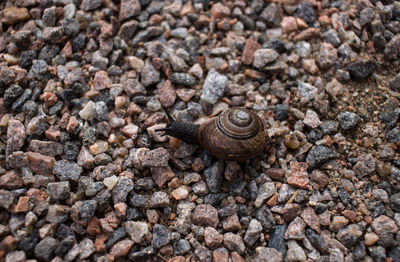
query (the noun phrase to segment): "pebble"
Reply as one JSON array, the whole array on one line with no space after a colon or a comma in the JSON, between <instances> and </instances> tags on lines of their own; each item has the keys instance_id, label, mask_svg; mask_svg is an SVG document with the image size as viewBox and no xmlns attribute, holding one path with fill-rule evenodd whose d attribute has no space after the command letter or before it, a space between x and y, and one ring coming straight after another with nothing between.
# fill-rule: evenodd
<instances>
[{"instance_id":1,"label":"pebble","mask_svg":"<svg viewBox=\"0 0 400 262\"><path fill-rule=\"evenodd\" d=\"M360 120L361 120L359 116L357 114L347 111L345 112L341 112L338 116L339 125L342 129L347 130L355 128Z\"/></svg>"},{"instance_id":2,"label":"pebble","mask_svg":"<svg viewBox=\"0 0 400 262\"><path fill-rule=\"evenodd\" d=\"M63 181L59 182L53 182L48 184L47 187L47 192L51 198L58 201L63 200L67 200L70 195L70 185L68 181Z\"/></svg>"},{"instance_id":3,"label":"pebble","mask_svg":"<svg viewBox=\"0 0 400 262\"><path fill-rule=\"evenodd\" d=\"M250 247L255 245L255 244L258 240L259 239L263 229L261 223L256 220L257 219L252 219L248 227L245 235L243 239L244 243L248 246Z\"/></svg>"},{"instance_id":4,"label":"pebble","mask_svg":"<svg viewBox=\"0 0 400 262\"><path fill-rule=\"evenodd\" d=\"M139 244L143 244L148 236L151 234L149 229L147 223L138 221L127 221L125 224L125 228L127 233L131 238L134 243Z\"/></svg>"},{"instance_id":5,"label":"pebble","mask_svg":"<svg viewBox=\"0 0 400 262\"><path fill-rule=\"evenodd\" d=\"M374 61L359 61L352 63L347 66L347 71L348 69L351 78L358 80L364 80L370 76L376 69L376 65Z\"/></svg>"},{"instance_id":6,"label":"pebble","mask_svg":"<svg viewBox=\"0 0 400 262\"><path fill-rule=\"evenodd\" d=\"M336 237L341 243L347 247L351 247L358 243L359 239L362 235L363 233L359 225L355 224L351 224L347 226L339 230L339 231L336 236Z\"/></svg>"},{"instance_id":7,"label":"pebble","mask_svg":"<svg viewBox=\"0 0 400 262\"><path fill-rule=\"evenodd\" d=\"M273 195L276 193L276 188L274 183L272 182L266 182L258 189L257 196L254 203L257 208L261 207L261 205Z\"/></svg>"},{"instance_id":8,"label":"pebble","mask_svg":"<svg viewBox=\"0 0 400 262\"><path fill-rule=\"evenodd\" d=\"M259 49L254 52L254 57L253 66L254 66L260 69L264 67L266 65L274 61L279 57L279 53L272 49Z\"/></svg>"},{"instance_id":9,"label":"pebble","mask_svg":"<svg viewBox=\"0 0 400 262\"><path fill-rule=\"evenodd\" d=\"M168 244L171 240L170 237L170 232L165 226L160 224L155 224L153 230L153 235L152 246L157 249L159 249L164 246Z\"/></svg>"},{"instance_id":10,"label":"pebble","mask_svg":"<svg viewBox=\"0 0 400 262\"><path fill-rule=\"evenodd\" d=\"M92 109L94 118L99 121L104 121L108 120L108 109L106 103L103 101L99 101L94 104ZM87 116L91 117L90 112L89 113L90 108L88 108L88 112Z\"/></svg>"},{"instance_id":11,"label":"pebble","mask_svg":"<svg viewBox=\"0 0 400 262\"><path fill-rule=\"evenodd\" d=\"M307 163L301 162L297 162L292 161L290 164L291 169L292 173L290 177L287 178L287 183L292 186L300 188L306 188L309 182L309 180L307 170L308 167Z\"/></svg>"},{"instance_id":12,"label":"pebble","mask_svg":"<svg viewBox=\"0 0 400 262\"><path fill-rule=\"evenodd\" d=\"M253 261L258 262L266 261L275 262L281 262L282 260L282 256L277 250L273 248L261 247L257 247L256 249L256 253L254 258Z\"/></svg>"},{"instance_id":13,"label":"pebble","mask_svg":"<svg viewBox=\"0 0 400 262\"><path fill-rule=\"evenodd\" d=\"M210 167L206 169L205 169L204 173L208 187L208 188L212 193L216 193L220 191L223 178L224 166L224 165L223 161L218 161Z\"/></svg>"},{"instance_id":14,"label":"pebble","mask_svg":"<svg viewBox=\"0 0 400 262\"><path fill-rule=\"evenodd\" d=\"M212 248L216 248L221 246L223 239L224 238L222 234L218 232L215 228L211 227L206 227L204 231L204 237L205 243L208 247Z\"/></svg>"},{"instance_id":15,"label":"pebble","mask_svg":"<svg viewBox=\"0 0 400 262\"><path fill-rule=\"evenodd\" d=\"M338 154L337 153L334 148L323 146L313 146L309 152L306 158L306 160L309 166L309 168L313 169L323 164L328 161L336 158Z\"/></svg>"},{"instance_id":16,"label":"pebble","mask_svg":"<svg viewBox=\"0 0 400 262\"><path fill-rule=\"evenodd\" d=\"M372 221L372 228L375 232L377 234L380 236L382 236L388 233L394 233L398 231L398 227L394 221L394 220L385 215L381 215Z\"/></svg>"},{"instance_id":17,"label":"pebble","mask_svg":"<svg viewBox=\"0 0 400 262\"><path fill-rule=\"evenodd\" d=\"M182 86L191 87L195 85L196 84L196 80L192 75L185 73L173 73L170 78L170 80L173 84Z\"/></svg>"},{"instance_id":18,"label":"pebble","mask_svg":"<svg viewBox=\"0 0 400 262\"><path fill-rule=\"evenodd\" d=\"M389 81L389 86L392 90L396 92L400 92L400 73L398 74Z\"/></svg>"},{"instance_id":19,"label":"pebble","mask_svg":"<svg viewBox=\"0 0 400 262\"><path fill-rule=\"evenodd\" d=\"M77 164L76 163L64 160L58 160L60 161L56 161L52 170L55 176L62 181L67 181L65 180L73 181L77 182L79 179L83 171L82 167ZM29 159L29 154L28 157Z\"/></svg>"},{"instance_id":20,"label":"pebble","mask_svg":"<svg viewBox=\"0 0 400 262\"><path fill-rule=\"evenodd\" d=\"M3 10L1 17L1 22L5 24L12 25L26 20L30 18L30 16L27 8L8 7Z\"/></svg>"},{"instance_id":21,"label":"pebble","mask_svg":"<svg viewBox=\"0 0 400 262\"><path fill-rule=\"evenodd\" d=\"M287 244L288 246L288 252L287 250L285 261L292 261L290 262L297 261L304 261L308 258L307 257L303 249L298 245L296 241L292 240L290 242L289 240Z\"/></svg>"},{"instance_id":22,"label":"pebble","mask_svg":"<svg viewBox=\"0 0 400 262\"><path fill-rule=\"evenodd\" d=\"M151 59L147 59L145 62L141 72L141 82L145 88L146 87L157 83L160 81L160 72L154 68L153 63L149 60Z\"/></svg>"},{"instance_id":23,"label":"pebble","mask_svg":"<svg viewBox=\"0 0 400 262\"><path fill-rule=\"evenodd\" d=\"M193 223L197 225L216 227L217 226L219 222L218 213L216 208L208 204L201 204L196 207L193 213L192 220Z\"/></svg>"},{"instance_id":24,"label":"pebble","mask_svg":"<svg viewBox=\"0 0 400 262\"><path fill-rule=\"evenodd\" d=\"M239 253L244 253L244 252L246 248L241 237L239 235L229 232L224 234L224 238L223 243L225 247L232 251L235 251Z\"/></svg>"},{"instance_id":25,"label":"pebble","mask_svg":"<svg viewBox=\"0 0 400 262\"><path fill-rule=\"evenodd\" d=\"M16 151L20 150L22 147L25 141L27 135L25 129L24 125L19 121L13 119L8 122L7 133L7 137L6 154L7 156Z\"/></svg>"},{"instance_id":26,"label":"pebble","mask_svg":"<svg viewBox=\"0 0 400 262\"><path fill-rule=\"evenodd\" d=\"M142 155L140 160L143 166L146 167L164 167L168 165L168 161L170 157L168 152L166 149L162 148L158 148L150 151L147 151Z\"/></svg>"},{"instance_id":27,"label":"pebble","mask_svg":"<svg viewBox=\"0 0 400 262\"><path fill-rule=\"evenodd\" d=\"M157 208L169 206L170 202L168 195L165 192L161 191L156 191L158 192L154 192L151 197L149 203L149 207L152 208Z\"/></svg>"},{"instance_id":28,"label":"pebble","mask_svg":"<svg viewBox=\"0 0 400 262\"><path fill-rule=\"evenodd\" d=\"M201 100L209 103L212 104L216 103L223 95L225 91L225 89L228 83L228 78L225 76L220 74L213 69L211 69L207 75L207 76L203 85L203 87L202 94L200 98Z\"/></svg>"},{"instance_id":29,"label":"pebble","mask_svg":"<svg viewBox=\"0 0 400 262\"><path fill-rule=\"evenodd\" d=\"M53 165L54 167L56 161L54 157L46 156L39 153L31 152L27 152L27 156L29 161L29 166L32 171L41 175L51 175L53 172Z\"/></svg>"},{"instance_id":30,"label":"pebble","mask_svg":"<svg viewBox=\"0 0 400 262\"><path fill-rule=\"evenodd\" d=\"M50 261L51 260L53 256L53 252L54 252L58 245L58 241L54 238L49 236L43 239L35 246L34 251L36 258L46 261Z\"/></svg>"},{"instance_id":31,"label":"pebble","mask_svg":"<svg viewBox=\"0 0 400 262\"><path fill-rule=\"evenodd\" d=\"M98 8L102 5L102 1L98 0L84 0L81 2L80 9L81 9L85 11L90 11L94 10Z\"/></svg>"},{"instance_id":32,"label":"pebble","mask_svg":"<svg viewBox=\"0 0 400 262\"><path fill-rule=\"evenodd\" d=\"M92 240L88 238L85 238L80 242L78 246L79 252L79 259L82 260L88 258L96 251L95 246Z\"/></svg>"},{"instance_id":33,"label":"pebble","mask_svg":"<svg viewBox=\"0 0 400 262\"><path fill-rule=\"evenodd\" d=\"M309 240L313 247L317 249L322 254L327 254L329 251L329 247L328 245L322 236L310 229L306 229L305 233L308 240Z\"/></svg>"}]
</instances>

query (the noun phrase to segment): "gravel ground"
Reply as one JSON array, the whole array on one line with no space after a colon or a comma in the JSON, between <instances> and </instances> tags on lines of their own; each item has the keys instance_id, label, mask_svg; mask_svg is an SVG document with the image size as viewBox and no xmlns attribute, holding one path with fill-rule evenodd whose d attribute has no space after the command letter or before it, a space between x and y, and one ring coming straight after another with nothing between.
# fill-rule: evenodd
<instances>
[{"instance_id":1,"label":"gravel ground","mask_svg":"<svg viewBox=\"0 0 400 262\"><path fill-rule=\"evenodd\" d=\"M400 2L388 0L314 0L250 1L168 0L9 0L0 2L0 261L168 261L172 262L195 261L323 261L330 262L373 261L400 262L400 131L398 123L400 111ZM155 131L168 123L163 106L179 121L200 123L230 107L239 106L255 110L264 122L270 142L265 152L256 158L245 162L219 161L197 145L189 145Z\"/></svg>"}]
</instances>

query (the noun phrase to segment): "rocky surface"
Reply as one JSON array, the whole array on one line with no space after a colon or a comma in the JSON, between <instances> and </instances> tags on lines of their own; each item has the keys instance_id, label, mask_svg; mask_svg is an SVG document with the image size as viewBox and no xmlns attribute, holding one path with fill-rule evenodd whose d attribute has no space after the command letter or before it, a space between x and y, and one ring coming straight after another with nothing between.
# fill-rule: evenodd
<instances>
[{"instance_id":1,"label":"rocky surface","mask_svg":"<svg viewBox=\"0 0 400 262\"><path fill-rule=\"evenodd\" d=\"M399 158L400 24L400 2L391 0L283 1L131 0L112 1L90 0L7 0L0 3L0 261L170 261L338 261L400 261L400 162ZM199 124L229 107L245 107L258 112L268 134L268 147L256 158L242 162L217 160L199 146L187 144L156 131L169 123L163 107L177 120Z\"/></svg>"}]
</instances>

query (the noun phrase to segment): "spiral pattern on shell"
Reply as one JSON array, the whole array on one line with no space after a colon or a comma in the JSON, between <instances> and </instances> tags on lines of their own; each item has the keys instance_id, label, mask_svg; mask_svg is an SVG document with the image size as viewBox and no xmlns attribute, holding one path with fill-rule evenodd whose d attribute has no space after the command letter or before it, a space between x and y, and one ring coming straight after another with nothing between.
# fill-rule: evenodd
<instances>
[{"instance_id":1,"label":"spiral pattern on shell","mask_svg":"<svg viewBox=\"0 0 400 262\"><path fill-rule=\"evenodd\" d=\"M258 155L265 149L267 142L266 135L262 121L255 113L244 108L232 108L225 111L218 117L210 119L201 125L199 131L199 141L201 145L213 155L222 160L244 160L249 159Z\"/></svg>"}]
</instances>

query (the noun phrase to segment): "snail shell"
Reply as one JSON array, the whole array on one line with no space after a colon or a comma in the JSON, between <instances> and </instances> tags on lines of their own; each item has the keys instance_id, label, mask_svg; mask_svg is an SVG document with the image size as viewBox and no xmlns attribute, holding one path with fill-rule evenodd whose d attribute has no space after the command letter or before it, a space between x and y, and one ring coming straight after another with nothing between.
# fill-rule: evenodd
<instances>
[{"instance_id":1,"label":"snail shell","mask_svg":"<svg viewBox=\"0 0 400 262\"><path fill-rule=\"evenodd\" d=\"M217 117L212 118L203 123L200 127L198 133L200 145L217 158L223 160L238 160L238 161L250 159L262 153L266 147L267 143L267 138L262 121L255 113L244 108L232 108L225 111Z\"/></svg>"},{"instance_id":2,"label":"snail shell","mask_svg":"<svg viewBox=\"0 0 400 262\"><path fill-rule=\"evenodd\" d=\"M264 126L261 120L255 113L244 108L232 108L225 111L217 117L212 118L200 125L196 125L175 121L169 113L165 111L171 123L165 128L159 129L155 131L165 131L165 134L178 138L186 143L195 144L199 144L217 158L223 160L234 160L241 161L250 159L262 153L266 147L268 141L266 132L264 130Z\"/></svg>"}]
</instances>

